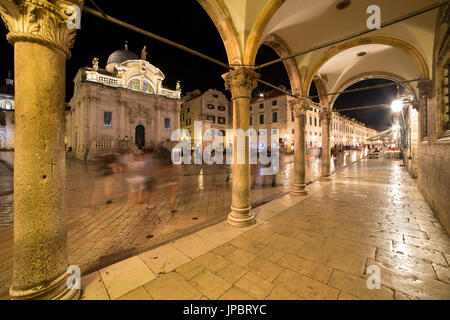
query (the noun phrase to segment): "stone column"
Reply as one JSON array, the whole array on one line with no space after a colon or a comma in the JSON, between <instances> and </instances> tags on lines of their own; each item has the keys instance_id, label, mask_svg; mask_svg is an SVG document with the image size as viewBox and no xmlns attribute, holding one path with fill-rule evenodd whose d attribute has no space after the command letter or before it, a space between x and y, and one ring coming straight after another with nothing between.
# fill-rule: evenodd
<instances>
[{"instance_id":1,"label":"stone column","mask_svg":"<svg viewBox=\"0 0 450 320\"><path fill-rule=\"evenodd\" d=\"M65 64L75 39L76 29L69 29L67 22L78 11L68 7L72 5L82 6L83 1L14 1L0 0L0 13L9 31L6 39L14 45L15 63L15 121L14 202L14 256L12 285L9 292L13 299L70 299L79 297L79 290L66 287L68 261L66 219L64 205L65 182L64 123L65 97Z\"/></svg>"},{"instance_id":2,"label":"stone column","mask_svg":"<svg viewBox=\"0 0 450 320\"><path fill-rule=\"evenodd\" d=\"M332 112L326 109L320 113L320 117L322 126L322 163L321 180L329 180L331 175L331 153L330 146L331 126Z\"/></svg>"},{"instance_id":3,"label":"stone column","mask_svg":"<svg viewBox=\"0 0 450 320\"><path fill-rule=\"evenodd\" d=\"M254 216L251 212L250 197L250 174L249 147L248 135L245 139L245 164L237 164L237 156L238 148L236 135L235 134L233 146L234 163L232 169L232 200L231 211L228 216L228 224L238 227L244 227L254 223ZM242 129L245 133L249 128L249 108L252 90L257 87L258 74L247 68L241 67L223 75L225 82L226 89L230 91L232 95L233 107L233 130L237 130Z\"/></svg>"},{"instance_id":4,"label":"stone column","mask_svg":"<svg viewBox=\"0 0 450 320\"><path fill-rule=\"evenodd\" d=\"M291 109L294 113L295 118L294 123L294 172L293 185L291 191L291 195L307 195L308 193L306 186L306 158L305 135L306 114L311 101L304 98L301 98L290 101L290 105Z\"/></svg>"}]
</instances>

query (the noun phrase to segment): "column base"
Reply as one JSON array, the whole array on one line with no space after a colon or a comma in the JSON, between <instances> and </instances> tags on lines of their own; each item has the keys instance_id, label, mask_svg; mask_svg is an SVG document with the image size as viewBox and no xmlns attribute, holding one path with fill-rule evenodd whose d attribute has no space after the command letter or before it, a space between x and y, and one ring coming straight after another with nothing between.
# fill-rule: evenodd
<instances>
[{"instance_id":1,"label":"column base","mask_svg":"<svg viewBox=\"0 0 450 320\"><path fill-rule=\"evenodd\" d=\"M65 273L61 276L53 281L49 283L44 286L40 286L36 288L29 289L23 290L15 290L11 285L9 292L9 294L12 300L78 300L81 293L81 289L68 289L66 282L69 275Z\"/></svg>"},{"instance_id":2,"label":"column base","mask_svg":"<svg viewBox=\"0 0 450 320\"><path fill-rule=\"evenodd\" d=\"M255 222L255 217L253 213L251 213L251 207L246 208L242 209L238 209L233 207L231 207L231 211L228 216L227 220L230 225L237 227L247 227L253 225Z\"/></svg>"},{"instance_id":3,"label":"column base","mask_svg":"<svg viewBox=\"0 0 450 320\"><path fill-rule=\"evenodd\" d=\"M331 174L326 174L322 176L321 176L319 180L322 181L330 181L331 179Z\"/></svg>"},{"instance_id":4,"label":"column base","mask_svg":"<svg viewBox=\"0 0 450 320\"><path fill-rule=\"evenodd\" d=\"M304 196L308 195L309 192L308 191L306 188L306 184L294 184L294 185L291 190L291 195L296 196Z\"/></svg>"}]
</instances>

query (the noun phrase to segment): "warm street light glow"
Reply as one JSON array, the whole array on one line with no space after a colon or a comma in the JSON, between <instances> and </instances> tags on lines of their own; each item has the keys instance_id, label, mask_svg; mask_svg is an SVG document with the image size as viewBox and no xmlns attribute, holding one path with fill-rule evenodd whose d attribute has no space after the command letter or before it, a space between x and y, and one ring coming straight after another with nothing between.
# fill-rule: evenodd
<instances>
[{"instance_id":1,"label":"warm street light glow","mask_svg":"<svg viewBox=\"0 0 450 320\"><path fill-rule=\"evenodd\" d=\"M402 100L398 99L392 102L391 107L393 111L394 112L396 113L402 111L404 105Z\"/></svg>"}]
</instances>

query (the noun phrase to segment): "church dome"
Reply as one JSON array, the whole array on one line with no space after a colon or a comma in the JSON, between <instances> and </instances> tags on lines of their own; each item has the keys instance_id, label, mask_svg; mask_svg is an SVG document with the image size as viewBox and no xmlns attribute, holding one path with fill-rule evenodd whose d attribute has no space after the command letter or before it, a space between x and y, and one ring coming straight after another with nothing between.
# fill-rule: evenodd
<instances>
[{"instance_id":1,"label":"church dome","mask_svg":"<svg viewBox=\"0 0 450 320\"><path fill-rule=\"evenodd\" d=\"M114 72L114 67L119 64L126 61L131 60L139 60L139 57L133 52L128 50L128 45L125 45L125 49L118 50L114 52L109 56L107 61L106 70L112 73Z\"/></svg>"},{"instance_id":2,"label":"church dome","mask_svg":"<svg viewBox=\"0 0 450 320\"><path fill-rule=\"evenodd\" d=\"M133 52L128 50L122 49L123 50L118 50L114 52L109 56L107 61L107 65L115 63L115 64L119 64L125 61L130 60L137 60L140 58Z\"/></svg>"}]
</instances>

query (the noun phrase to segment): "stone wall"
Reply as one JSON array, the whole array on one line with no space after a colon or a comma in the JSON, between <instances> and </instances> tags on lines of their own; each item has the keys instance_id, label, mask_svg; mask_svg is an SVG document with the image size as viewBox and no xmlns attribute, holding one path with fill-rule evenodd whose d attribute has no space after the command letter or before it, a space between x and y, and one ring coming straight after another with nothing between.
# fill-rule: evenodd
<instances>
[{"instance_id":1,"label":"stone wall","mask_svg":"<svg viewBox=\"0 0 450 320\"><path fill-rule=\"evenodd\" d=\"M449 234L450 234L450 149L450 144L435 144L423 142L419 146L419 173L418 186L422 193L437 215Z\"/></svg>"},{"instance_id":2,"label":"stone wall","mask_svg":"<svg viewBox=\"0 0 450 320\"><path fill-rule=\"evenodd\" d=\"M418 186L446 229L450 235L450 131L447 126L448 96L444 93L448 92L448 84L445 77L446 68L450 62L450 51L448 50L449 18L449 6L439 9L439 17L436 28L433 63L433 70L431 70L431 80L429 84L419 85L421 102L420 107L420 138L419 147ZM427 103L422 102L425 96Z\"/></svg>"}]
</instances>

